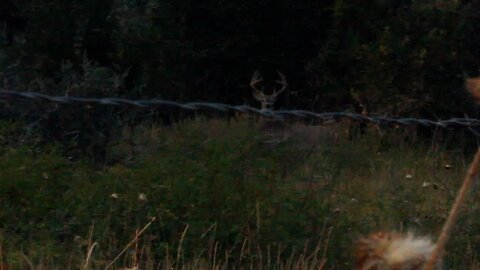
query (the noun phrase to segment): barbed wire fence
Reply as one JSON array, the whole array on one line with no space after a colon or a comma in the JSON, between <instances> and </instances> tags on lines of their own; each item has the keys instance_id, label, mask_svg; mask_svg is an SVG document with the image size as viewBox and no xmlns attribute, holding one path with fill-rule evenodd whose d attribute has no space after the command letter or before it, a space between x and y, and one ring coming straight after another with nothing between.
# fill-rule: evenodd
<instances>
[{"instance_id":1,"label":"barbed wire fence","mask_svg":"<svg viewBox=\"0 0 480 270\"><path fill-rule=\"evenodd\" d=\"M69 96L56 96L34 92L23 92L0 90L0 109L5 109L1 119L22 119L26 125L15 131L16 136L9 135L0 141L11 145L27 143L34 145L40 145L53 142L61 145L69 159L73 160L82 156L89 156L96 162L107 162L114 161L116 157L111 147L122 145L121 140L128 145L132 158L136 158L135 126L151 117L163 119L163 124L168 125L184 117L189 118L189 112L200 113L208 115L212 112L224 114L227 118L231 118L233 113L242 113L260 116L280 121L299 120L314 120L324 125L339 122L344 119L359 123L370 123L381 127L390 128L414 126L436 130L445 129L456 133L460 129L470 132L478 143L480 136L480 119L466 117L437 120L407 117L371 116L348 112L328 112L320 113L304 110L263 110L245 105L232 105L214 102L179 102L161 99L130 99L113 97L99 98L92 98ZM124 140L115 136L118 128L127 126L129 137ZM177 118L182 111L187 111L187 114ZM169 121L165 116L172 117Z\"/></svg>"},{"instance_id":2,"label":"barbed wire fence","mask_svg":"<svg viewBox=\"0 0 480 270\"><path fill-rule=\"evenodd\" d=\"M287 117L306 119L314 119L326 122L331 121L338 121L342 119L349 119L353 121L371 123L383 126L411 126L415 125L433 128L465 128L472 132L475 136L480 137L480 133L473 128L480 126L480 120L472 118L454 118L443 120L435 120L407 117L370 116L348 112L329 112L319 113L303 110L262 110L245 105L231 105L222 103L210 102L190 102L182 103L174 101L159 99L139 99L135 100L115 97L99 98L91 98L67 96L54 96L33 92L21 92L0 90L0 101L12 102L17 101L24 100L36 102L98 106L109 106L158 110L167 109L178 109L192 111L198 111L213 110L221 112L236 112L254 114L262 116L281 120Z\"/></svg>"}]
</instances>

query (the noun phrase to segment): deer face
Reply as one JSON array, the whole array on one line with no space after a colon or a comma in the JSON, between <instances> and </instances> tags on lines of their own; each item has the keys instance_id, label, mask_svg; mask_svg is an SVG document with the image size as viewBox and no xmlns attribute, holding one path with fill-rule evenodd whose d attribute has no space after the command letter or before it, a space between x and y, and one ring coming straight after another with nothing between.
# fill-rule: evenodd
<instances>
[{"instance_id":1,"label":"deer face","mask_svg":"<svg viewBox=\"0 0 480 270\"><path fill-rule=\"evenodd\" d=\"M273 110L273 106L278 97L279 96L274 94L276 93L269 95L267 95L262 92L255 92L254 90L253 95L253 97L262 104L261 105L262 110Z\"/></svg>"},{"instance_id":2,"label":"deer face","mask_svg":"<svg viewBox=\"0 0 480 270\"><path fill-rule=\"evenodd\" d=\"M272 110L274 104L278 97L288 86L285 77L282 73L278 72L280 80L275 81L281 85L281 89L274 89L272 94L265 94L263 90L259 90L257 87L258 83L262 82L264 80L261 76L259 71L257 69L253 75L251 80L250 85L253 91L253 97L261 103L261 110Z\"/></svg>"}]
</instances>

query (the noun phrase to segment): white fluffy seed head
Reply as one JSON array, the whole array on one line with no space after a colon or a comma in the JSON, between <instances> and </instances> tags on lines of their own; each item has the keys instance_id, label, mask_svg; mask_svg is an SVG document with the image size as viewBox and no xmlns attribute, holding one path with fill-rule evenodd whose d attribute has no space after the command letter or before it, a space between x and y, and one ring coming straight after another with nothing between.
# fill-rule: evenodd
<instances>
[{"instance_id":1,"label":"white fluffy seed head","mask_svg":"<svg viewBox=\"0 0 480 270\"><path fill-rule=\"evenodd\" d=\"M435 246L433 242L428 237L417 237L411 232L404 234L393 232L377 232L359 240L356 247L356 270L420 270L426 261L430 258Z\"/></svg>"},{"instance_id":2,"label":"white fluffy seed head","mask_svg":"<svg viewBox=\"0 0 480 270\"><path fill-rule=\"evenodd\" d=\"M402 264L403 262L416 261L424 261L431 257L434 247L434 245L430 239L426 237L415 237L411 232L401 237L393 238L390 242L386 251L384 257L387 262L387 264L392 265Z\"/></svg>"}]
</instances>

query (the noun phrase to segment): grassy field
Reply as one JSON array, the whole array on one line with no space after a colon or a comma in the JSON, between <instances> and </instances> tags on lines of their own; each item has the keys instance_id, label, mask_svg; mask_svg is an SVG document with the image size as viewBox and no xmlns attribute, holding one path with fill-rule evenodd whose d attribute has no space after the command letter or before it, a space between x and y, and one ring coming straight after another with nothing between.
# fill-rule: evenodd
<instances>
[{"instance_id":1,"label":"grassy field","mask_svg":"<svg viewBox=\"0 0 480 270\"><path fill-rule=\"evenodd\" d=\"M107 166L96 164L86 159L71 160L61 147L53 145L10 144L4 139L11 135L12 123L2 123L0 130L0 201L0 269L76 269L211 269L352 269L352 243L360 236L376 230L412 231L436 237L444 222L471 157L462 153L430 142L407 144L395 133L381 139L375 131L348 140L343 125L330 127L339 136L334 143L326 139L313 147L299 148L294 140L277 141L275 145L266 142L265 135L247 121L197 120L168 127L138 127L133 135L125 129L108 151L108 159L117 161ZM465 208L448 244L445 265L450 269L479 269L480 231L479 193L475 190Z\"/></svg>"}]
</instances>

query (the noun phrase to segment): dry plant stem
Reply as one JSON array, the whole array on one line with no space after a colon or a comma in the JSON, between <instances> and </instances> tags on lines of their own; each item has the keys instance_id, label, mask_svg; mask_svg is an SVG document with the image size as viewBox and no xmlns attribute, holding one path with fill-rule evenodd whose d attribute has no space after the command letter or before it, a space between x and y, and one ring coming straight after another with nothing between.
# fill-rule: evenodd
<instances>
[{"instance_id":1,"label":"dry plant stem","mask_svg":"<svg viewBox=\"0 0 480 270\"><path fill-rule=\"evenodd\" d=\"M86 256L84 267L83 265L83 270L89 269L88 268L88 266L92 256L94 247L97 245L97 241L92 243L94 227L94 223L92 223L92 224L89 228L89 233L87 257Z\"/></svg>"},{"instance_id":2,"label":"dry plant stem","mask_svg":"<svg viewBox=\"0 0 480 270\"><path fill-rule=\"evenodd\" d=\"M433 270L437 261L441 256L444 250L445 245L449 237L454 224L459 214L461 207L466 199L472 185L474 179L477 174L480 163L480 148L478 148L473 161L472 162L465 177L462 185L458 193L454 203L451 209L448 217L438 238L435 248L429 261L425 265L424 270Z\"/></svg>"},{"instance_id":3,"label":"dry plant stem","mask_svg":"<svg viewBox=\"0 0 480 270\"><path fill-rule=\"evenodd\" d=\"M0 246L0 270L8 270L4 268L6 267L3 267L7 264L4 264L3 255L3 247L1 243Z\"/></svg>"},{"instance_id":4,"label":"dry plant stem","mask_svg":"<svg viewBox=\"0 0 480 270\"><path fill-rule=\"evenodd\" d=\"M187 224L181 236L181 238L179 242L179 245L177 249L177 253L176 264L175 266L178 270L179 268L180 259L182 251L182 246L184 239L189 227L189 225Z\"/></svg>"},{"instance_id":5,"label":"dry plant stem","mask_svg":"<svg viewBox=\"0 0 480 270\"><path fill-rule=\"evenodd\" d=\"M137 233L136 234L132 241L130 241L120 253L115 257L113 261L108 264L105 268L105 270L106 270L112 266L120 257L121 255L127 251L129 247L137 241L138 241L139 236L143 234L143 233L156 219L156 217L153 217L150 221L149 223L148 223Z\"/></svg>"},{"instance_id":6,"label":"dry plant stem","mask_svg":"<svg viewBox=\"0 0 480 270\"><path fill-rule=\"evenodd\" d=\"M31 270L35 270L35 268L31 260L22 252L20 253L21 255L27 263L30 269Z\"/></svg>"},{"instance_id":7,"label":"dry plant stem","mask_svg":"<svg viewBox=\"0 0 480 270\"><path fill-rule=\"evenodd\" d=\"M94 242L90 247L88 251L84 266L83 265L83 270L87 270L88 269L89 263L90 263L93 252L94 249L97 244L97 242Z\"/></svg>"},{"instance_id":8,"label":"dry plant stem","mask_svg":"<svg viewBox=\"0 0 480 270\"><path fill-rule=\"evenodd\" d=\"M134 253L132 255L133 267L137 267L137 263L138 247L138 236L139 231L137 228L136 232L135 237L136 238L134 244L135 242Z\"/></svg>"}]
</instances>

